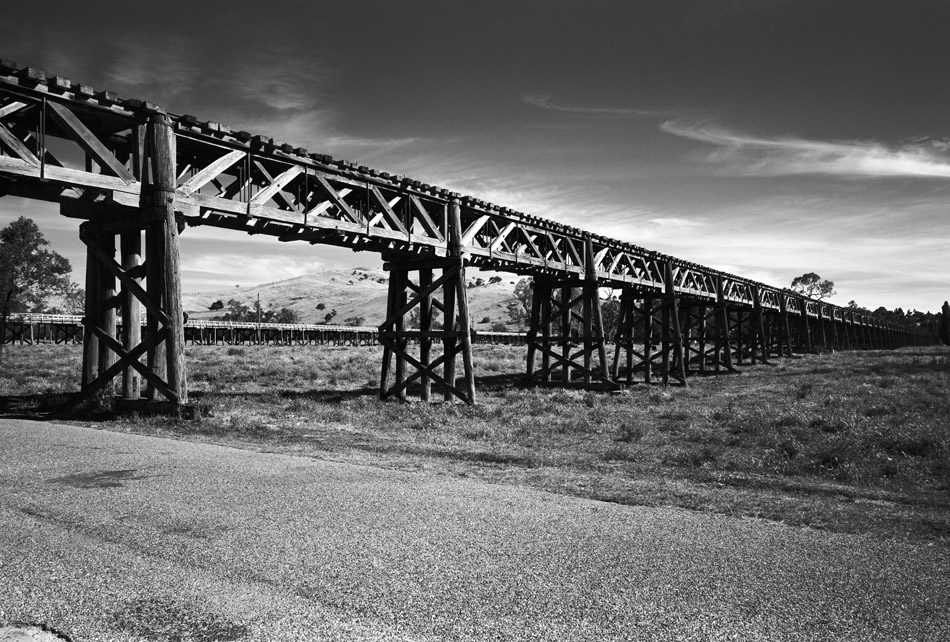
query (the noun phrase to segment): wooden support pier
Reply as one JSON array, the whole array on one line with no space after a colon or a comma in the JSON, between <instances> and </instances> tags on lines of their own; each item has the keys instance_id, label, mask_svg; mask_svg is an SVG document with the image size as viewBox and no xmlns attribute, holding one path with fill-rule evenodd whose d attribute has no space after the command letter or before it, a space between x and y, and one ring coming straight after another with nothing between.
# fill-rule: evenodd
<instances>
[{"instance_id":1,"label":"wooden support pier","mask_svg":"<svg viewBox=\"0 0 950 642\"><path fill-rule=\"evenodd\" d=\"M617 389L621 387L610 374L606 350L607 339L604 331L599 288L592 244L589 239L583 244L584 278L561 278L545 275L533 277L532 307L527 336L526 382L536 385L570 385L574 384L607 389Z\"/></svg>"},{"instance_id":2,"label":"wooden support pier","mask_svg":"<svg viewBox=\"0 0 950 642\"><path fill-rule=\"evenodd\" d=\"M418 382L420 400L430 402L433 382L441 388L443 401L450 402L459 399L468 404L475 404L475 382L472 349L472 330L466 287L465 262L461 242L462 234L458 199L453 199L448 206L447 216L449 233L447 257L408 259L397 256L387 257L386 269L390 272L387 318L379 327L379 343L384 346L380 382L380 398L385 399L393 397L406 401L410 386ZM461 357L463 372L461 384L456 374L456 357ZM433 317L436 310L443 314L442 328L436 328ZM433 360L433 343L441 340L441 355ZM417 327L409 327L413 314L417 315ZM410 350L410 339L418 349L417 355ZM411 280L411 273L417 273L416 281ZM433 281L433 271L441 272ZM441 300L435 295L442 293Z\"/></svg>"},{"instance_id":3,"label":"wooden support pier","mask_svg":"<svg viewBox=\"0 0 950 642\"><path fill-rule=\"evenodd\" d=\"M188 403L184 356L184 317L182 312L178 237L181 230L176 217L175 202L176 169L175 138L168 116L156 112L143 125L146 135L142 164L134 168L142 183L140 206L136 209L93 208L89 220L80 225L80 238L87 247L83 381L78 403L102 391L114 395L116 379L121 377L121 396L123 403L137 407L155 404L176 409ZM125 326L121 344L117 334L117 313L121 306ZM140 305L146 311L146 331L143 339L140 329ZM143 262L141 237L144 232L147 251ZM115 260L117 236L121 258ZM115 285L121 282L121 296ZM139 377L147 383L143 390ZM146 288L141 287L144 275Z\"/></svg>"},{"instance_id":4,"label":"wooden support pier","mask_svg":"<svg viewBox=\"0 0 950 642\"><path fill-rule=\"evenodd\" d=\"M613 379L630 385L637 382L686 385L686 364L685 335L682 329L679 308L681 304L680 296L673 287L672 266L667 262L662 268L666 277L667 287L661 296L654 296L653 292L635 288L625 288L620 298L621 302L612 371Z\"/></svg>"}]
</instances>

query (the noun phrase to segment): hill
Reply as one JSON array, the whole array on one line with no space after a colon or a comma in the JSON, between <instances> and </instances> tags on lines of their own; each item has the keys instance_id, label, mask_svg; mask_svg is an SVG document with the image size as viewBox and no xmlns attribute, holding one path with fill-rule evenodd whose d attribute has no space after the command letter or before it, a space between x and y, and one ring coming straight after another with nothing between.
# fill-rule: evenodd
<instances>
[{"instance_id":1,"label":"hill","mask_svg":"<svg viewBox=\"0 0 950 642\"><path fill-rule=\"evenodd\" d=\"M388 287L388 273L381 269L353 268L321 271L285 280L246 288L187 293L182 296L184 309L192 319L209 319L223 314L225 310L210 310L211 305L220 300L226 307L229 300L236 300L252 308L259 295L262 309L287 307L297 312L302 323L324 323L328 314L333 315L330 323L343 324L362 316L364 320L361 325L376 326L383 322L386 311ZM471 271L467 277L470 311L475 329L485 331L496 323L507 323L506 304L513 299L513 290L518 277L511 275L499 275L502 281L488 284L490 274ZM482 279L483 285L475 285L478 279Z\"/></svg>"}]
</instances>

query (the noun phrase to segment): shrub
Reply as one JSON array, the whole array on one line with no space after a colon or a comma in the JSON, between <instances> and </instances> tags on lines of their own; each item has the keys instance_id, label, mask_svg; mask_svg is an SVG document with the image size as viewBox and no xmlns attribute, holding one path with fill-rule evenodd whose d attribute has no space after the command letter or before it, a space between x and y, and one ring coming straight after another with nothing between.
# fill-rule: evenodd
<instances>
[{"instance_id":1,"label":"shrub","mask_svg":"<svg viewBox=\"0 0 950 642\"><path fill-rule=\"evenodd\" d=\"M876 436L874 446L881 451L895 455L920 458L936 456L941 448L941 444L929 436L911 435L897 435L888 432Z\"/></svg>"},{"instance_id":2,"label":"shrub","mask_svg":"<svg viewBox=\"0 0 950 642\"><path fill-rule=\"evenodd\" d=\"M706 464L715 462L718 459L716 453L708 447L704 447L700 449L688 448L675 448L663 458L663 463L671 465L694 467L701 467Z\"/></svg>"},{"instance_id":3,"label":"shrub","mask_svg":"<svg viewBox=\"0 0 950 642\"><path fill-rule=\"evenodd\" d=\"M619 426L617 439L615 440L627 443L638 442L643 438L644 434L643 429L638 425L628 422L624 422Z\"/></svg>"},{"instance_id":4,"label":"shrub","mask_svg":"<svg viewBox=\"0 0 950 642\"><path fill-rule=\"evenodd\" d=\"M640 454L624 445L619 445L615 444L604 450L601 454L601 459L604 461L626 461L630 462L640 460Z\"/></svg>"},{"instance_id":5,"label":"shrub","mask_svg":"<svg viewBox=\"0 0 950 642\"><path fill-rule=\"evenodd\" d=\"M804 399L812 392L814 388L814 384L811 382L806 382L800 386L796 389L795 394L798 399Z\"/></svg>"},{"instance_id":6,"label":"shrub","mask_svg":"<svg viewBox=\"0 0 950 642\"><path fill-rule=\"evenodd\" d=\"M799 453L799 449L797 444L791 440L787 439L780 442L777 449L786 459L794 459Z\"/></svg>"}]
</instances>

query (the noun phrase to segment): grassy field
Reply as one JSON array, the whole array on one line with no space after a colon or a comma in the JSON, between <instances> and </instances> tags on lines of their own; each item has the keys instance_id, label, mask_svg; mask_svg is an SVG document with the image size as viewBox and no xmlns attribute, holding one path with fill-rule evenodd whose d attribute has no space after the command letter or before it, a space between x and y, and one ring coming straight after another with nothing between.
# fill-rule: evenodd
<instances>
[{"instance_id":1,"label":"grassy field","mask_svg":"<svg viewBox=\"0 0 950 642\"><path fill-rule=\"evenodd\" d=\"M738 375L691 379L689 388L638 386L619 394L518 386L524 360L524 347L476 346L479 405L380 402L377 397L379 348L189 346L188 353L190 391L201 416L191 421L145 416L115 417L105 413L72 418L104 429L208 441L268 451L520 485L630 505L671 506L780 521L817 528L950 544L950 351L946 347L802 356L742 370ZM0 374L0 411L22 415L51 409L78 386L82 348L73 346L8 346Z\"/></svg>"}]
</instances>

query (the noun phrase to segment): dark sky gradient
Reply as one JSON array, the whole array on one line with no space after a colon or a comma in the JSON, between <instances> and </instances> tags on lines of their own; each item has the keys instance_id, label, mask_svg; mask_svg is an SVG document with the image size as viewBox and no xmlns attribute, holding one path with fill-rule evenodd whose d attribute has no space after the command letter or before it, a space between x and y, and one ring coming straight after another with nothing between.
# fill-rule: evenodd
<instances>
[{"instance_id":1,"label":"dark sky gradient","mask_svg":"<svg viewBox=\"0 0 950 642\"><path fill-rule=\"evenodd\" d=\"M950 84L948 80L950 3L908 0L567 1L502 1L195 2L57 2L6 8L0 14L0 55L128 97L151 99L176 113L188 113L422 180L777 285L810 270L838 283L837 303L936 310L950 295L945 276L950 234ZM189 230L183 243L186 290L270 281L334 265L375 265L375 257L202 230ZM7 198L0 201L0 223L30 211L79 268L82 256L69 221L57 220L54 210Z\"/></svg>"}]
</instances>

